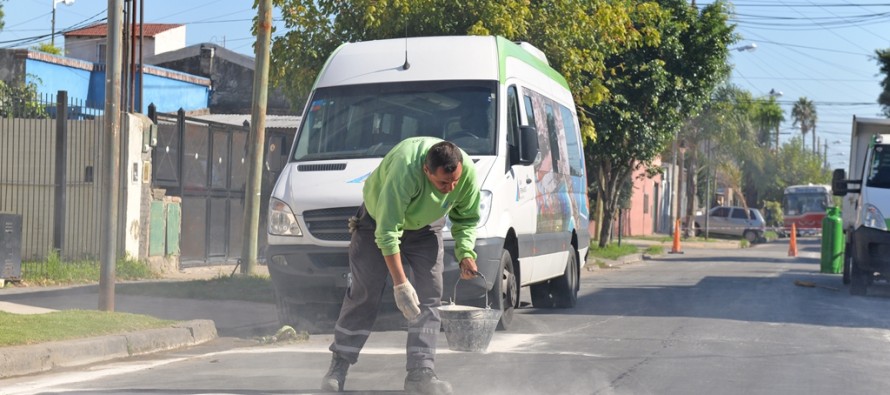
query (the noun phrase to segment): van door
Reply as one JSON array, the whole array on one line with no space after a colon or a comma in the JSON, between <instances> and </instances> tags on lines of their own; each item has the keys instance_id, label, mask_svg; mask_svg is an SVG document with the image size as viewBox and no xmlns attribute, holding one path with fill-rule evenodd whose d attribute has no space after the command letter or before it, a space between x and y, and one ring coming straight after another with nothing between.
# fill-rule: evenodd
<instances>
[{"instance_id":1,"label":"van door","mask_svg":"<svg viewBox=\"0 0 890 395\"><path fill-rule=\"evenodd\" d=\"M507 88L506 151L506 185L512 185L514 189L509 195L505 194L504 200L514 200L506 202L513 227L516 232L519 243L519 260L523 279L534 278L533 265L523 265L523 258L534 254L534 237L536 226L536 188L534 180L534 166L519 164L520 125L534 125L534 122L523 122L520 111L520 99L516 85L511 85Z\"/></svg>"}]
</instances>

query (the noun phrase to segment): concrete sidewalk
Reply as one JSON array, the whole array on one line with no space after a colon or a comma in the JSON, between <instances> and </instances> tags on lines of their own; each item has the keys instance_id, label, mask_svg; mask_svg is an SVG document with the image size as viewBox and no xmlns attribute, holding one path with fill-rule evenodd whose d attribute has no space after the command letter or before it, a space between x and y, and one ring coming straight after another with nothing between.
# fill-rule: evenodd
<instances>
[{"instance_id":1,"label":"concrete sidewalk","mask_svg":"<svg viewBox=\"0 0 890 395\"><path fill-rule=\"evenodd\" d=\"M227 301L167 298L121 294L115 294L115 312L141 314L178 322L170 327L122 334L21 346L0 347L0 378L18 376L43 372L59 367L72 367L121 358L198 345L215 339L219 336L249 338L274 334L278 327L277 312L274 304L237 301ZM37 314L70 309L93 310L98 308L98 285L63 287L12 287L0 288L0 311L18 314ZM204 279L231 274L233 267L220 267L187 269L181 272L165 274L165 281Z\"/></svg>"}]
</instances>

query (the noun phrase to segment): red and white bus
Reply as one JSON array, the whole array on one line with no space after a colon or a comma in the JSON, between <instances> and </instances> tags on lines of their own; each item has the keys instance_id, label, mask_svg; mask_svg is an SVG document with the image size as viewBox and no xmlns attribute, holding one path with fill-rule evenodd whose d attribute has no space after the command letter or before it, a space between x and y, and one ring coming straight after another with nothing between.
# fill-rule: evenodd
<instances>
[{"instance_id":1,"label":"red and white bus","mask_svg":"<svg viewBox=\"0 0 890 395\"><path fill-rule=\"evenodd\" d=\"M785 189L783 200L784 228L786 235L791 233L792 224L796 225L798 235L813 234L821 233L822 221L826 214L827 208L832 205L830 185L810 185L789 186Z\"/></svg>"}]
</instances>

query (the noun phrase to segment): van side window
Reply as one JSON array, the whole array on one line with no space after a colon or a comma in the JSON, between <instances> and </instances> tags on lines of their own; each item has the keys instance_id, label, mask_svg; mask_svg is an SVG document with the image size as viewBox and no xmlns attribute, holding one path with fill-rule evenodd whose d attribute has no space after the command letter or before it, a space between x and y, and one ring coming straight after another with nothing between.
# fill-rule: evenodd
<instances>
[{"instance_id":1,"label":"van side window","mask_svg":"<svg viewBox=\"0 0 890 395\"><path fill-rule=\"evenodd\" d=\"M508 109L507 118L507 133L506 137L507 143L507 151L506 172L514 165L518 164L519 160L519 140L520 118L518 96L516 85L510 85L507 90L507 105Z\"/></svg>"},{"instance_id":2,"label":"van side window","mask_svg":"<svg viewBox=\"0 0 890 395\"><path fill-rule=\"evenodd\" d=\"M571 110L564 106L560 105L560 111L562 115L563 125L565 132L565 137L568 153L568 160L570 168L570 174L573 176L584 176L583 153L583 147L579 140L576 123L575 121L576 117L572 114Z\"/></svg>"},{"instance_id":3,"label":"van side window","mask_svg":"<svg viewBox=\"0 0 890 395\"><path fill-rule=\"evenodd\" d=\"M532 99L529 95L524 95L524 99L526 114L526 125L536 125L535 118L535 114Z\"/></svg>"},{"instance_id":4,"label":"van side window","mask_svg":"<svg viewBox=\"0 0 890 395\"><path fill-rule=\"evenodd\" d=\"M560 161L562 157L559 145L560 140L559 135L559 130L554 115L553 106L549 103L545 103L546 124L551 154L552 170L557 173L565 174L560 167Z\"/></svg>"}]
</instances>

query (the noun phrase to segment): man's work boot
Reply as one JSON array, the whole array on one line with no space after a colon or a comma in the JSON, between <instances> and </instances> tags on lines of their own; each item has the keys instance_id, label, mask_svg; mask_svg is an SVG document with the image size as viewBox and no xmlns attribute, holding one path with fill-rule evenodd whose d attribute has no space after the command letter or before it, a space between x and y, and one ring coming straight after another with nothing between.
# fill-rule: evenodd
<instances>
[{"instance_id":1,"label":"man's work boot","mask_svg":"<svg viewBox=\"0 0 890 395\"><path fill-rule=\"evenodd\" d=\"M331 364L327 373L323 378L321 388L323 391L336 392L341 392L344 390L345 380L350 363L345 359L341 358L334 352L332 359Z\"/></svg>"},{"instance_id":2,"label":"man's work boot","mask_svg":"<svg viewBox=\"0 0 890 395\"><path fill-rule=\"evenodd\" d=\"M408 374L405 380L404 388L406 392L430 395L452 395L452 386L447 382L439 379L431 368L417 368L409 370Z\"/></svg>"}]
</instances>

